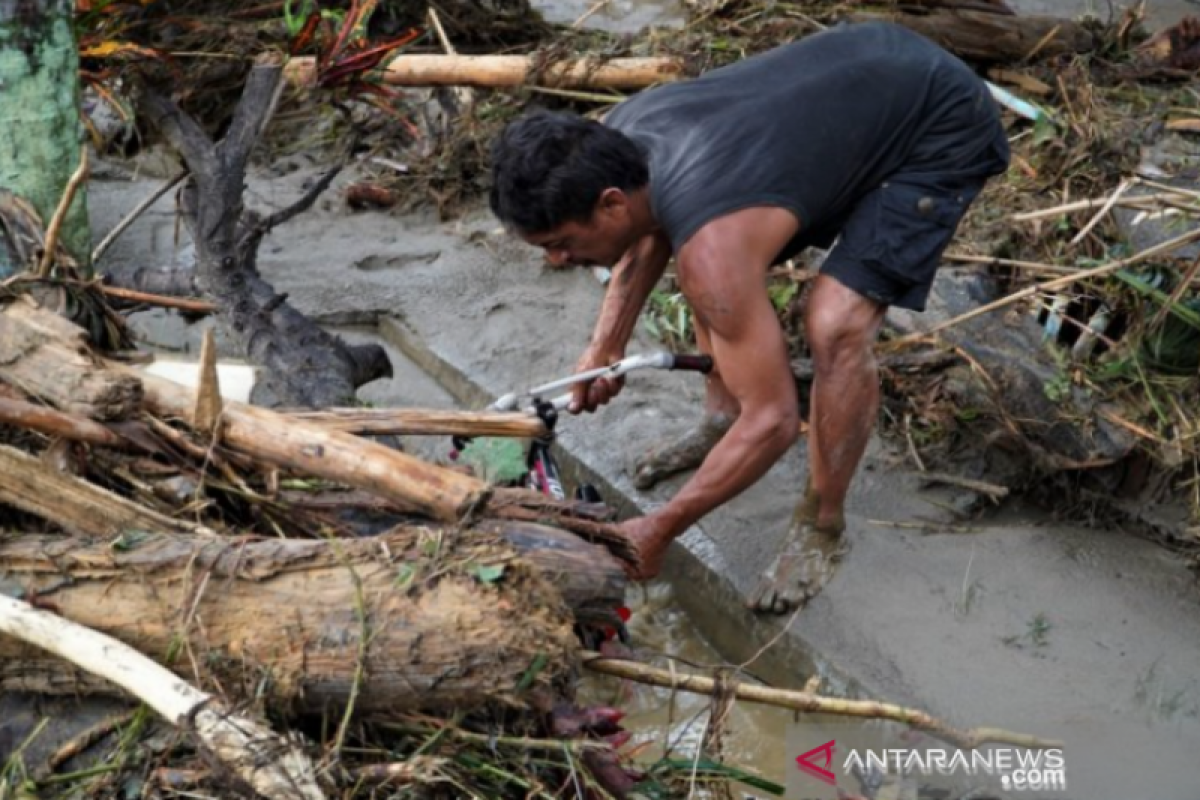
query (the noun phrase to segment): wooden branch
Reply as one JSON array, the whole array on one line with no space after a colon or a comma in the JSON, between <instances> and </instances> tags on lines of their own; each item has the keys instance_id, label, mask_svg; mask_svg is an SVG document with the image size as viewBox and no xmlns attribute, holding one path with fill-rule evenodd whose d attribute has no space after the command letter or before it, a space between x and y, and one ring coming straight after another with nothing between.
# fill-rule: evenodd
<instances>
[{"instance_id":1,"label":"wooden branch","mask_svg":"<svg viewBox=\"0 0 1200 800\"><path fill-rule=\"evenodd\" d=\"M141 92L141 105L146 116L180 154L194 175L202 174L208 181L219 172L213 142L198 124L180 109L175 103L149 87L143 86Z\"/></svg>"},{"instance_id":2,"label":"wooden branch","mask_svg":"<svg viewBox=\"0 0 1200 800\"><path fill-rule=\"evenodd\" d=\"M433 409L399 408L375 409L353 408L334 408L321 411L303 411L286 413L288 417L318 425L329 430L336 430L358 435L436 435L494 437L539 438L547 433L543 422L536 417L514 413L471 412Z\"/></svg>"},{"instance_id":3,"label":"wooden branch","mask_svg":"<svg viewBox=\"0 0 1200 800\"><path fill-rule=\"evenodd\" d=\"M123 438L105 426L87 418L63 413L49 407L18 399L0 396L0 424L35 431L51 437L57 437L109 447L124 448L127 444Z\"/></svg>"},{"instance_id":4,"label":"wooden branch","mask_svg":"<svg viewBox=\"0 0 1200 800\"><path fill-rule=\"evenodd\" d=\"M65 474L44 463L39 459L11 447L0 445L0 502L20 509L52 523L72 534L101 536L110 539L130 532L159 531L175 534L212 535L207 529L168 517L117 495L80 478Z\"/></svg>"},{"instance_id":5,"label":"wooden branch","mask_svg":"<svg viewBox=\"0 0 1200 800\"><path fill-rule=\"evenodd\" d=\"M354 148L348 148L347 158L331 167L316 181L312 185L301 198L290 206L274 213L263 221L258 227L265 233L310 209L319 197L329 186L336 177L344 168Z\"/></svg>"},{"instance_id":6,"label":"wooden branch","mask_svg":"<svg viewBox=\"0 0 1200 800\"><path fill-rule=\"evenodd\" d=\"M873 719L884 719L903 723L963 749L974 749L986 743L998 743L1033 749L1057 749L1065 747L1062 742L994 728L978 728L966 731L958 730L924 712L887 703L827 697L800 691L787 690L752 684L733 682L724 689L739 699L805 712ZM676 689L712 696L718 687L713 678L652 667L641 663L604 657L593 653L584 657L584 667L595 672L650 685Z\"/></svg>"},{"instance_id":7,"label":"wooden branch","mask_svg":"<svg viewBox=\"0 0 1200 800\"><path fill-rule=\"evenodd\" d=\"M0 594L0 632L48 651L86 671L106 679L147 704L174 725L193 731L205 748L262 796L275 800L322 800L325 796L317 784L313 765L295 742L275 734L268 726L225 708L218 699L180 680L177 676L121 642L15 599Z\"/></svg>"},{"instance_id":8,"label":"wooden branch","mask_svg":"<svg viewBox=\"0 0 1200 800\"><path fill-rule=\"evenodd\" d=\"M380 77L385 83L398 86L467 86L501 88L527 85L587 89L635 89L684 78L682 61L667 57L598 59L581 59L555 62L539 72L537 57L525 55L481 56L459 55L399 55L387 65ZM283 70L288 80L299 85L311 85L316 79L316 63L312 57L293 58Z\"/></svg>"},{"instance_id":9,"label":"wooden branch","mask_svg":"<svg viewBox=\"0 0 1200 800\"><path fill-rule=\"evenodd\" d=\"M98 284L97 288L106 295L113 298L131 302L179 310L194 314L200 314L205 315L215 313L216 307L213 303L204 300L188 298L167 296L102 284Z\"/></svg>"},{"instance_id":10,"label":"wooden branch","mask_svg":"<svg viewBox=\"0 0 1200 800\"><path fill-rule=\"evenodd\" d=\"M239 172L244 171L254 147L274 111L277 88L280 84L282 65L277 54L265 53L256 60L249 74L226 135L218 146L225 168Z\"/></svg>"},{"instance_id":11,"label":"wooden branch","mask_svg":"<svg viewBox=\"0 0 1200 800\"><path fill-rule=\"evenodd\" d=\"M70 178L66 186L62 197L47 228L42 257L37 274L39 278L44 279L48 277L55 258L61 228L80 186L85 182L89 173L89 161L87 144L81 148L79 165ZM80 253L79 258L85 258L87 253Z\"/></svg>"},{"instance_id":12,"label":"wooden branch","mask_svg":"<svg viewBox=\"0 0 1200 800\"><path fill-rule=\"evenodd\" d=\"M42 399L66 413L101 420L126 419L141 408L142 383L134 376L103 368L91 357L86 344L86 333L77 326L49 311L39 308L27 296L0 308L0 379L25 393Z\"/></svg>"},{"instance_id":13,"label":"wooden branch","mask_svg":"<svg viewBox=\"0 0 1200 800\"><path fill-rule=\"evenodd\" d=\"M922 482L955 486L987 496L994 501L998 501L1010 495L1010 489L1005 486L978 480L970 479L946 473L924 471L916 475Z\"/></svg>"},{"instance_id":14,"label":"wooden branch","mask_svg":"<svg viewBox=\"0 0 1200 800\"><path fill-rule=\"evenodd\" d=\"M172 652L184 655L168 666L201 686L218 685L233 699L261 698L277 713L343 711L350 703L357 714L474 709L487 704L522 706L530 692L555 686L578 670L573 618L555 586L511 546L484 531L411 527L368 538L339 540L239 539L152 534L118 549L110 541L27 535L0 542L0 573L6 590L17 590L54 606L62 617L104 633L157 660ZM111 692L104 684L70 672L16 642L0 637L0 691Z\"/></svg>"}]
</instances>

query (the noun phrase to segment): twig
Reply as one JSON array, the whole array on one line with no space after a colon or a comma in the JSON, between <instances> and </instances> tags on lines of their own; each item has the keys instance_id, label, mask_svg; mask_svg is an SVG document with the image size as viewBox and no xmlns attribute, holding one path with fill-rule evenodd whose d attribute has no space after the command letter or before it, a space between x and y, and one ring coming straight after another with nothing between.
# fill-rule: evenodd
<instances>
[{"instance_id":1,"label":"twig","mask_svg":"<svg viewBox=\"0 0 1200 800\"><path fill-rule=\"evenodd\" d=\"M943 260L967 264L976 264L990 266L1000 266L1009 267L1026 271L1043 272L1055 274L1074 274L1078 272L1078 268L1060 266L1027 261L1000 258L996 257L964 254L948 253L943 256Z\"/></svg>"},{"instance_id":2,"label":"twig","mask_svg":"<svg viewBox=\"0 0 1200 800\"><path fill-rule=\"evenodd\" d=\"M735 682L731 682L728 689L739 699L806 712L889 720L906 724L964 749L974 749L986 743L1001 743L1033 749L1063 748L1061 742L995 728L977 728L966 731L960 731L922 711L874 701L859 701L828 697L803 692ZM717 680L693 674L674 673L636 662L605 657L595 653L584 654L584 665L592 671L655 686L678 689L711 696L717 689Z\"/></svg>"},{"instance_id":3,"label":"twig","mask_svg":"<svg viewBox=\"0 0 1200 800\"><path fill-rule=\"evenodd\" d=\"M37 274L38 278L43 279L48 278L54 259L54 253L57 246L61 228L79 187L88 176L89 164L87 145L81 148L79 165L70 178L49 225L46 234L41 262Z\"/></svg>"},{"instance_id":4,"label":"twig","mask_svg":"<svg viewBox=\"0 0 1200 800\"><path fill-rule=\"evenodd\" d=\"M1039 210L1014 214L1009 217L1010 221L1019 222L1033 221L1078 211L1088 210L1101 206L1106 200L1097 198L1070 202L1057 206ZM1170 191L1119 199L1116 205L1138 207L1155 202L1190 196L1184 191ZM1138 179L1142 184L1149 185L1144 179Z\"/></svg>"},{"instance_id":5,"label":"twig","mask_svg":"<svg viewBox=\"0 0 1200 800\"><path fill-rule=\"evenodd\" d=\"M911 432L911 414L905 412L904 419L904 426L905 434L910 453L918 470L922 473L926 473L926 467L920 455Z\"/></svg>"},{"instance_id":6,"label":"twig","mask_svg":"<svg viewBox=\"0 0 1200 800\"><path fill-rule=\"evenodd\" d=\"M173 673L120 641L5 595L0 595L0 632L46 650L125 689L174 724L193 730L206 747L264 797L281 800L322 800L326 796L317 785L311 761L295 745L261 724L226 710L218 699L193 687Z\"/></svg>"},{"instance_id":7,"label":"twig","mask_svg":"<svg viewBox=\"0 0 1200 800\"><path fill-rule=\"evenodd\" d=\"M208 301L189 298L179 298L143 292L124 288L100 284L96 287L103 293L108 296L126 301L167 308L171 308L196 314L211 314L216 312L216 305Z\"/></svg>"},{"instance_id":8,"label":"twig","mask_svg":"<svg viewBox=\"0 0 1200 800\"><path fill-rule=\"evenodd\" d=\"M918 477L924 482L956 486L988 496L994 500L1002 499L1010 494L1010 489L1004 486L983 481L971 479L940 472L921 472Z\"/></svg>"},{"instance_id":9,"label":"twig","mask_svg":"<svg viewBox=\"0 0 1200 800\"><path fill-rule=\"evenodd\" d=\"M428 18L431 25L434 29L438 39L446 53L450 55L457 55L457 51L449 39L441 22L440 17L434 7L430 6L428 10Z\"/></svg>"},{"instance_id":10,"label":"twig","mask_svg":"<svg viewBox=\"0 0 1200 800\"><path fill-rule=\"evenodd\" d=\"M185 180L190 174L185 170L157 189L130 211L103 239L92 252L91 260L93 265L99 262L102 256L118 237L134 223L145 211L162 197Z\"/></svg>"},{"instance_id":11,"label":"twig","mask_svg":"<svg viewBox=\"0 0 1200 800\"><path fill-rule=\"evenodd\" d=\"M66 762L91 747L114 731L129 724L139 712L135 709L102 720L66 742L51 754L43 768L38 773L37 781L41 782Z\"/></svg>"},{"instance_id":12,"label":"twig","mask_svg":"<svg viewBox=\"0 0 1200 800\"><path fill-rule=\"evenodd\" d=\"M1200 191L1192 190L1158 182L1150 179L1140 178L1140 182L1144 185L1154 188L1162 190L1167 193L1176 194L1180 194L1195 198L1200 199Z\"/></svg>"},{"instance_id":13,"label":"twig","mask_svg":"<svg viewBox=\"0 0 1200 800\"><path fill-rule=\"evenodd\" d=\"M572 23L571 28L578 29L582 26L584 22L611 2L611 0L596 0L585 12Z\"/></svg>"},{"instance_id":14,"label":"twig","mask_svg":"<svg viewBox=\"0 0 1200 800\"><path fill-rule=\"evenodd\" d=\"M1138 178L1124 179L1119 186L1107 199L1096 213L1067 245L1072 247L1079 244L1104 217L1110 212L1114 205L1128 189L1137 183Z\"/></svg>"},{"instance_id":15,"label":"twig","mask_svg":"<svg viewBox=\"0 0 1200 800\"><path fill-rule=\"evenodd\" d=\"M929 336L975 318L1008 306L1041 292L1059 289L1085 279L1103 276L1148 259L1177 249L1200 239L1200 229L1196 229L1142 251L1128 258L1059 278L1033 285L993 302L984 305L934 326L927 331L908 335L891 341L883 345L884 350L904 346L924 340Z\"/></svg>"},{"instance_id":16,"label":"twig","mask_svg":"<svg viewBox=\"0 0 1200 800\"><path fill-rule=\"evenodd\" d=\"M528 86L533 91L544 94L589 102L615 104L623 101L627 97L623 96L607 95L598 93L538 86Z\"/></svg>"}]
</instances>

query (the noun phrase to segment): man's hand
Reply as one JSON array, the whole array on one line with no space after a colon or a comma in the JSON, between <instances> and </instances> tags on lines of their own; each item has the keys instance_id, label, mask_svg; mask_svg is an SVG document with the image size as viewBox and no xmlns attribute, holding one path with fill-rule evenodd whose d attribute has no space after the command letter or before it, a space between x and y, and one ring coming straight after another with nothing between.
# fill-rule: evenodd
<instances>
[{"instance_id":1,"label":"man's hand","mask_svg":"<svg viewBox=\"0 0 1200 800\"><path fill-rule=\"evenodd\" d=\"M591 413L601 406L606 404L622 390L625 378L599 378L591 381L582 382L575 385L572 390L572 399L568 409L572 414L578 414L585 411ZM624 357L624 353L620 351L588 348L578 362L575 369L576 373L611 365Z\"/></svg>"},{"instance_id":2,"label":"man's hand","mask_svg":"<svg viewBox=\"0 0 1200 800\"><path fill-rule=\"evenodd\" d=\"M620 530L630 541L638 552L641 560L640 568L627 567L627 571L631 579L642 581L652 579L660 573L667 549L673 537L666 521L652 514L647 516L630 519L619 526Z\"/></svg>"}]
</instances>

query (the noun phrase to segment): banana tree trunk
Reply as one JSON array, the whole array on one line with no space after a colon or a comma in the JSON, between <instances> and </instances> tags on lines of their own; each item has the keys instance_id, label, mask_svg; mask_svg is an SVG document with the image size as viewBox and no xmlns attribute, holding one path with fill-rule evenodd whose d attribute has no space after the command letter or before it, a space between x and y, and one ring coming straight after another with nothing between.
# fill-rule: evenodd
<instances>
[{"instance_id":1,"label":"banana tree trunk","mask_svg":"<svg viewBox=\"0 0 1200 800\"><path fill-rule=\"evenodd\" d=\"M37 210L44 224L48 224L79 161L83 132L79 111L78 55L72 27L74 3L69 0L0 0L0 127L0 186L28 200ZM66 218L60 240L80 264L86 264L90 246L90 232L86 208L86 193L81 187ZM0 279L26 266L7 263L6 248L0 246Z\"/></svg>"}]
</instances>

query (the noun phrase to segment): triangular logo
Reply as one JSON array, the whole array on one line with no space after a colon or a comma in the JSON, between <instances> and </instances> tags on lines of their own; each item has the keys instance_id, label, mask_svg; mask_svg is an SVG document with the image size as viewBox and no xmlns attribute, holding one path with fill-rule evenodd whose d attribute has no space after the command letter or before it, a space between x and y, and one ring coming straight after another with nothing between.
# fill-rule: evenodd
<instances>
[{"instance_id":1,"label":"triangular logo","mask_svg":"<svg viewBox=\"0 0 1200 800\"><path fill-rule=\"evenodd\" d=\"M835 747L835 739L798 756L796 761L800 769L807 774L831 786L836 786L836 775L828 768L832 765ZM818 765L817 761L823 761L823 765Z\"/></svg>"}]
</instances>

